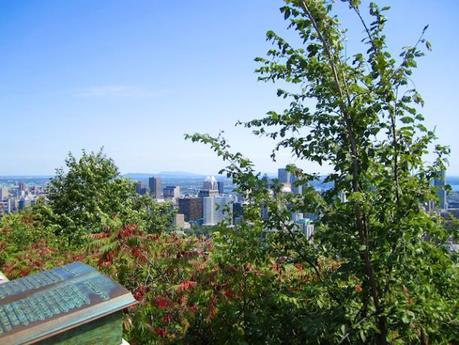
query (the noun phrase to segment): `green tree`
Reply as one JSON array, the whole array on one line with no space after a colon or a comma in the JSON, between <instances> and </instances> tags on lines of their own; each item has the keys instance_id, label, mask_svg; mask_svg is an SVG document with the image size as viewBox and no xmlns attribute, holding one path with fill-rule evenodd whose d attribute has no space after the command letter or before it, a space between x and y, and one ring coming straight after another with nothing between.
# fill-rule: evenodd
<instances>
[{"instance_id":1,"label":"green tree","mask_svg":"<svg viewBox=\"0 0 459 345\"><path fill-rule=\"evenodd\" d=\"M154 233L158 234L167 231L173 230L173 222L175 215L177 212L172 202L158 202L149 196L147 195L136 195L132 203L132 211L127 222L133 224L138 224L140 228L144 230L148 233Z\"/></svg>"},{"instance_id":2,"label":"green tree","mask_svg":"<svg viewBox=\"0 0 459 345\"><path fill-rule=\"evenodd\" d=\"M66 169L61 168L56 170L56 175L47 186L47 203L42 203L35 208L49 227L54 227L57 232L69 237L70 241L80 241L84 234L99 232L108 227L115 221L122 221L128 218L132 209L132 203L136 196L134 183L120 176L118 169L113 160L109 158L108 159L101 149L98 153L83 151L82 156L78 159L70 153L65 161Z\"/></svg>"},{"instance_id":3,"label":"green tree","mask_svg":"<svg viewBox=\"0 0 459 345\"><path fill-rule=\"evenodd\" d=\"M56 175L47 186L47 201L43 200L34 208L39 218L48 227L53 228L56 233L66 235L72 243L83 240L84 236L91 233L98 233L109 228L117 228L125 224L137 224L140 228L149 232L159 233L171 229L173 217L175 213L174 207L169 203L159 204L150 197L138 195L135 191L135 182L121 176L117 167L112 159L107 157L102 151L89 153L83 150L81 158L77 159L70 153L65 161L66 169L56 169Z\"/></svg>"},{"instance_id":4,"label":"green tree","mask_svg":"<svg viewBox=\"0 0 459 345\"><path fill-rule=\"evenodd\" d=\"M10 256L18 254L27 249L32 244L41 240L52 243L55 239L53 232L49 229L42 226L35 216L31 209L28 208L19 213L12 213L5 216L0 220L0 251L2 254L0 260L0 266L9 260Z\"/></svg>"},{"instance_id":5,"label":"green tree","mask_svg":"<svg viewBox=\"0 0 459 345\"><path fill-rule=\"evenodd\" d=\"M440 218L425 211L425 205L435 197L430 183L445 167L448 148L436 144L434 151L437 158L432 165L425 164L425 157L435 139L434 133L426 128L420 110L424 102L410 81L418 57L424 56L423 47L430 51L431 44L423 38L426 26L416 44L403 49L399 56L394 57L389 49L384 32L388 7L379 8L374 2L369 5L369 15L362 14L359 0L342 0L362 26L364 51L351 54L345 48L346 32L335 13L335 0L286 0L281 10L291 29L298 35L297 47L272 31L267 32L267 38L273 45L266 57L255 59L261 64L257 71L262 81L282 82L284 88L277 91L278 96L291 102L282 113L271 111L264 117L243 124L258 135L267 136L276 141L272 157L281 149L288 149L296 159L328 165L334 170L325 181L334 184L330 190L322 194L309 187L299 196L282 193L278 184L271 193L255 171L252 163L239 153L233 154L223 138L197 134L186 137L208 144L229 164L224 170L239 185L238 190L248 196L249 203L241 229L256 229L261 222L264 228L279 231L266 234L266 241L261 242L269 249L259 255L276 254L306 265L316 274L317 282L304 289L304 298L317 301L315 306L306 303L310 317L296 322L304 322L303 334L309 343L444 344L459 339L458 269L453 257L446 249L446 241L457 235L445 230ZM318 217L314 242L309 241L296 230L290 219L290 213L314 211ZM297 176L299 184L311 183L318 177L291 165L289 170ZM260 217L260 206L269 211L267 220Z\"/></svg>"}]
</instances>

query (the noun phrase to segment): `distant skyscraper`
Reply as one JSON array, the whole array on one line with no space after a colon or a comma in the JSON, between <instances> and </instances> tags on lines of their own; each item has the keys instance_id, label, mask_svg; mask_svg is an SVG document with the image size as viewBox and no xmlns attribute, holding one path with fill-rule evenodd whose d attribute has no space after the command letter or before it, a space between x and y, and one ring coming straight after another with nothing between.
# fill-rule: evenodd
<instances>
[{"instance_id":1,"label":"distant skyscraper","mask_svg":"<svg viewBox=\"0 0 459 345\"><path fill-rule=\"evenodd\" d=\"M209 197L209 196L203 198L203 225L216 225L216 217L215 212L216 214L215 198L213 197Z\"/></svg>"},{"instance_id":2,"label":"distant skyscraper","mask_svg":"<svg viewBox=\"0 0 459 345\"><path fill-rule=\"evenodd\" d=\"M178 199L180 196L180 187L178 186L166 186L163 191L163 195L164 199Z\"/></svg>"},{"instance_id":3,"label":"distant skyscraper","mask_svg":"<svg viewBox=\"0 0 459 345\"><path fill-rule=\"evenodd\" d=\"M289 171L286 171L288 170L284 168L280 168L279 170L278 168L278 178L280 183L286 184L290 184L291 182L291 175Z\"/></svg>"},{"instance_id":4,"label":"distant skyscraper","mask_svg":"<svg viewBox=\"0 0 459 345\"><path fill-rule=\"evenodd\" d=\"M160 199L161 197L161 182L159 177L150 177L149 180L149 187L151 196L156 199Z\"/></svg>"},{"instance_id":5,"label":"distant skyscraper","mask_svg":"<svg viewBox=\"0 0 459 345\"><path fill-rule=\"evenodd\" d=\"M16 198L11 198L8 200L7 211L8 213L12 213L17 211L18 207L18 202Z\"/></svg>"},{"instance_id":6,"label":"distant skyscraper","mask_svg":"<svg viewBox=\"0 0 459 345\"><path fill-rule=\"evenodd\" d=\"M4 187L0 187L0 201L5 200L9 198L9 192L8 188Z\"/></svg>"},{"instance_id":7,"label":"distant skyscraper","mask_svg":"<svg viewBox=\"0 0 459 345\"><path fill-rule=\"evenodd\" d=\"M243 204L239 202L234 202L233 205L233 222L236 223L237 223L242 219L243 215Z\"/></svg>"},{"instance_id":8,"label":"distant skyscraper","mask_svg":"<svg viewBox=\"0 0 459 345\"><path fill-rule=\"evenodd\" d=\"M27 188L26 184L21 182L18 184L18 190L21 191L25 191Z\"/></svg>"},{"instance_id":9,"label":"distant skyscraper","mask_svg":"<svg viewBox=\"0 0 459 345\"><path fill-rule=\"evenodd\" d=\"M266 205L261 207L260 212L261 217L263 220L267 220L269 217L269 210L267 206Z\"/></svg>"},{"instance_id":10,"label":"distant skyscraper","mask_svg":"<svg viewBox=\"0 0 459 345\"><path fill-rule=\"evenodd\" d=\"M290 181L292 192L292 193L297 194L302 194L303 190L303 185L296 185L296 183L295 183L298 179L296 176L292 175L290 177Z\"/></svg>"},{"instance_id":11,"label":"distant skyscraper","mask_svg":"<svg viewBox=\"0 0 459 345\"><path fill-rule=\"evenodd\" d=\"M142 182L141 183L140 181L136 183L136 193L140 195L142 195L146 194L147 190L145 186Z\"/></svg>"},{"instance_id":12,"label":"distant skyscraper","mask_svg":"<svg viewBox=\"0 0 459 345\"><path fill-rule=\"evenodd\" d=\"M224 181L218 181L217 183L218 189L218 193L221 195L225 194L224 193Z\"/></svg>"},{"instance_id":13,"label":"distant skyscraper","mask_svg":"<svg viewBox=\"0 0 459 345\"><path fill-rule=\"evenodd\" d=\"M178 199L178 203L179 213L184 214L185 220L186 222L195 221L199 220L203 218L203 200L200 198L190 197L182 198Z\"/></svg>"},{"instance_id":14,"label":"distant skyscraper","mask_svg":"<svg viewBox=\"0 0 459 345\"><path fill-rule=\"evenodd\" d=\"M448 208L447 201L447 193L445 188L446 180L445 171L443 171L440 177L434 179L434 186L436 189L437 196L439 200L437 209L438 208L441 210L445 210Z\"/></svg>"},{"instance_id":15,"label":"distant skyscraper","mask_svg":"<svg viewBox=\"0 0 459 345\"><path fill-rule=\"evenodd\" d=\"M216 180L214 176L208 176L205 180L201 189L198 195L202 198L207 197L218 195L218 185Z\"/></svg>"},{"instance_id":16,"label":"distant skyscraper","mask_svg":"<svg viewBox=\"0 0 459 345\"><path fill-rule=\"evenodd\" d=\"M301 230L306 236L309 241L312 241L313 239L315 227L314 224L311 219L307 218L301 218L303 219L298 219L295 223Z\"/></svg>"},{"instance_id":17,"label":"distant skyscraper","mask_svg":"<svg viewBox=\"0 0 459 345\"><path fill-rule=\"evenodd\" d=\"M229 221L232 225L233 217L233 201L230 197L215 196L203 197L203 225L207 225L209 226L216 225L224 220Z\"/></svg>"},{"instance_id":18,"label":"distant skyscraper","mask_svg":"<svg viewBox=\"0 0 459 345\"><path fill-rule=\"evenodd\" d=\"M22 210L29 205L30 205L30 202L24 198L22 198L19 200L19 204L18 206L19 210Z\"/></svg>"}]
</instances>

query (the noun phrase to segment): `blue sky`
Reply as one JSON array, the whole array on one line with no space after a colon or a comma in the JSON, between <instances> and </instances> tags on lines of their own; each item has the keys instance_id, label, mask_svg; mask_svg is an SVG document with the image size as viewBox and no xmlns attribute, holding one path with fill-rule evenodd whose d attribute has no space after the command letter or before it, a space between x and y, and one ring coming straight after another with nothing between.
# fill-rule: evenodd
<instances>
[{"instance_id":1,"label":"blue sky","mask_svg":"<svg viewBox=\"0 0 459 345\"><path fill-rule=\"evenodd\" d=\"M282 1L250 0L135 0L61 0L21 1L0 0L0 130L2 142L0 149L0 175L52 174L55 168L61 166L68 151L79 153L81 149L96 150L103 145L107 154L115 159L122 172L155 172L167 170L214 173L223 165L207 147L183 141L183 134L197 131L215 134L223 128L232 146L254 160L259 170L271 172L291 160L287 153L282 154L276 164L269 159L271 142L254 136L246 129L234 126L234 122L261 116L270 109L281 110L282 104L275 96L275 86L256 82L254 57L263 55L270 45L264 40L266 29L285 32L285 24L278 10ZM433 43L433 52L421 60L417 73L413 79L427 102L424 111L429 127L435 127L441 143L450 145L452 150L449 173L459 175L459 154L457 104L458 100L459 4L458 0L426 1L393 1L384 2L393 6L389 14L388 37L395 51L415 41L425 24L431 24L427 36ZM350 41L358 39L359 31L351 31ZM344 16L352 29L356 23L350 17ZM297 161L300 166L311 170L316 168Z\"/></svg>"}]
</instances>

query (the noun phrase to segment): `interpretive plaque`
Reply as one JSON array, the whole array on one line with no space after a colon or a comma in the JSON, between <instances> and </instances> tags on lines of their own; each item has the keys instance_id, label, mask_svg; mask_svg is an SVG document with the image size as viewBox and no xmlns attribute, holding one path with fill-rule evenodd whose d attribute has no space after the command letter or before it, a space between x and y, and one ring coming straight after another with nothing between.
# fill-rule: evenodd
<instances>
[{"instance_id":1,"label":"interpretive plaque","mask_svg":"<svg viewBox=\"0 0 459 345\"><path fill-rule=\"evenodd\" d=\"M77 262L68 265L8 282L0 285L0 344L74 344L97 343L117 345L121 344L121 310L136 303L131 293L119 284L87 265ZM85 338L93 340L85 343Z\"/></svg>"}]
</instances>

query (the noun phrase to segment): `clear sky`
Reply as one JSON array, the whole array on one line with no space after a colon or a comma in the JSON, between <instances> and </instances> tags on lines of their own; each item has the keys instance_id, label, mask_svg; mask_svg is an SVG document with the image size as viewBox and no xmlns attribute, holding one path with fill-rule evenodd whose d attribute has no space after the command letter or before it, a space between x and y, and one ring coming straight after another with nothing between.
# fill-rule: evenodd
<instances>
[{"instance_id":1,"label":"clear sky","mask_svg":"<svg viewBox=\"0 0 459 345\"><path fill-rule=\"evenodd\" d=\"M215 134L223 128L232 146L253 159L261 171L275 172L278 166L290 161L287 154L282 155L277 163L270 162L270 141L257 138L244 128L234 128L234 122L261 116L270 109L280 110L282 104L275 98L274 86L256 82L254 57L263 55L269 47L264 34L269 28L284 33L285 24L278 10L283 2L263 0L64 0L0 0L0 175L52 174L55 168L61 166L68 151L79 153L81 149L96 150L103 145L107 154L115 159L122 172L155 172L167 170L214 173L223 165L207 147L183 141L184 133L200 131ZM459 175L459 123L457 113L459 68L459 1L455 0L394 0L383 3L393 6L389 15L388 36L395 50L415 41L425 24L431 24L427 36L433 43L433 52L423 59L413 80L427 102L424 111L430 127L435 127L441 143L450 145L452 150L449 174ZM351 28L355 23L348 18Z\"/></svg>"}]
</instances>

